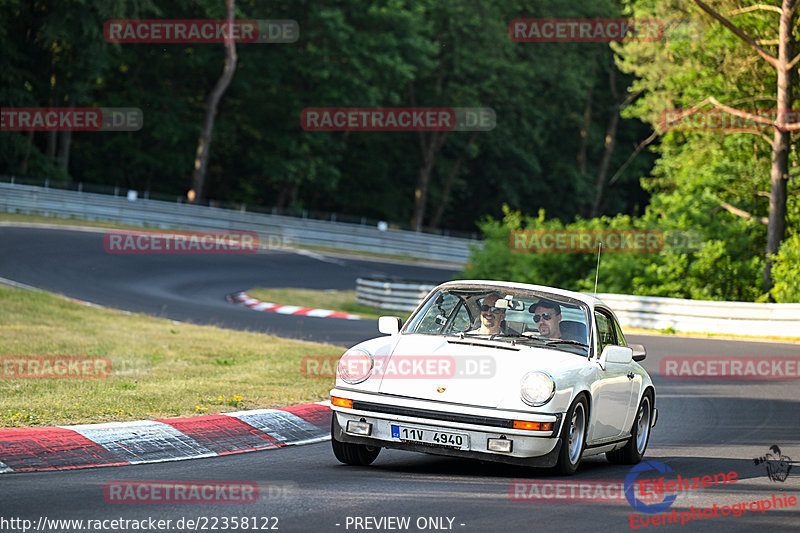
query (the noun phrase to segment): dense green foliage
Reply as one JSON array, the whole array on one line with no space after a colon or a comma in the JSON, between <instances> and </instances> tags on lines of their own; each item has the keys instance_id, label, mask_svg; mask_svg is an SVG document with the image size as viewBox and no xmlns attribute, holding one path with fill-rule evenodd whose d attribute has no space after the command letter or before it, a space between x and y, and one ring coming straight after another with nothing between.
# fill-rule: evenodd
<instances>
[{"instance_id":1,"label":"dense green foliage","mask_svg":"<svg viewBox=\"0 0 800 533\"><path fill-rule=\"evenodd\" d=\"M606 43L515 43L508 37L508 22L514 18L617 16L620 4L613 0L542 2L399 0L326 0L236 0L237 19L297 19L301 36L295 44L237 44L238 68L220 104L210 156L207 198L223 201L344 213L407 225L412 217L415 190L423 160L420 133L306 132L300 127L300 113L306 107L436 107L491 107L497 112L497 128L487 133L449 132L433 167L423 225L444 229L474 231L481 215L499 216L502 203L528 211L546 207L551 215L568 220L577 214L589 216L607 122L615 111L608 76L613 70L616 91L623 95L632 77L619 73ZM115 186L183 196L191 186L192 163L204 114L204 101L222 71L223 44L109 44L103 39L103 21L124 18L217 19L224 17L224 0L0 0L0 39L3 49L0 73L0 103L4 107L35 106L129 106L143 109L145 125L139 132L73 133L67 168L59 166L63 135L11 133L0 134L0 174ZM648 198L636 179L651 166L653 158L643 153L603 195L600 213L640 212ZM616 172L648 130L638 119L621 120L609 172ZM448 176L460 158L461 162L447 187ZM588 99L592 112L588 122L584 115Z\"/></svg>"},{"instance_id":2,"label":"dense green foliage","mask_svg":"<svg viewBox=\"0 0 800 533\"><path fill-rule=\"evenodd\" d=\"M722 221L712 216L706 217L707 227L688 231L657 216L657 209L648 208L646 216L635 218L623 215L585 220L580 218L566 225L555 219L547 219L543 210L534 218L507 209L503 220L487 219L480 224L486 238L483 250L474 252L463 275L468 278L505 279L590 292L594 289L597 253L548 253L533 251L526 253L513 250L508 238L512 231L531 229L548 230L657 230L663 237L663 246L659 251L628 253L602 253L597 292L606 292L712 300L734 300L753 301L761 295L758 289L764 261L753 247L751 236L755 223L741 220Z\"/></svg>"},{"instance_id":3,"label":"dense green foliage","mask_svg":"<svg viewBox=\"0 0 800 533\"><path fill-rule=\"evenodd\" d=\"M700 246L692 250L663 250L659 253L603 254L598 291L720 300L800 302L800 221L797 143L791 145L792 172L788 184L787 237L775 259L773 290L764 295L760 280L765 261L766 227L762 220L768 215L769 199L770 146L760 134L713 131L686 132L660 131L660 142L650 150L659 156L651 172L643 177L641 185L653 195L645 214L639 218L620 217L576 221L565 226L572 229L609 228L646 228L690 231L702 235ZM628 2L629 13L636 18L658 18L665 22L665 42L613 44L621 70L637 76L630 89L639 96L622 114L644 120L657 130L663 110L694 107L709 97L745 108L767 109L775 106L775 70L755 55L748 46L689 2L674 0L641 0ZM529 217L507 210L502 220L487 219L482 225L488 241L483 252L473 254L465 276L507 278L588 291L594 286L595 258L590 254L515 253L509 250L508 233L520 228L551 228L563 226L556 220ZM775 38L777 15L771 12L749 12L736 17L736 22L744 31L761 39ZM726 14L741 6L734 2L719 1L712 4ZM800 94L795 76L795 102ZM734 206L738 214L723 206Z\"/></svg>"},{"instance_id":4,"label":"dense green foliage","mask_svg":"<svg viewBox=\"0 0 800 533\"><path fill-rule=\"evenodd\" d=\"M771 292L777 302L800 302L800 234L794 234L783 242L777 258L776 264L773 275L775 280L775 285Z\"/></svg>"},{"instance_id":5,"label":"dense green foliage","mask_svg":"<svg viewBox=\"0 0 800 533\"><path fill-rule=\"evenodd\" d=\"M743 42L687 0L598 0L530 1L342 0L236 0L238 19L295 19L300 25L300 39L294 44L237 44L238 67L216 117L209 168L207 197L220 201L332 212L384 220L403 226L410 224L432 135L410 132L308 132L300 127L300 113L306 107L491 107L497 114L497 128L488 132L448 132L432 163L422 225L437 230L475 230L477 221L487 240L483 251L474 253L464 275L526 281L586 290L594 286L595 257L591 254L526 254L509 251L508 232L528 228L631 228L686 232L700 237L690 250L666 246L660 253L604 254L598 290L705 299L800 301L800 195L797 132L791 145L786 238L774 259L772 291L762 289L771 153L768 136L750 133L662 131L659 124L663 110L692 107L712 97L726 104L748 108L774 108L776 72ZM190 187L192 167L207 96L222 71L222 44L109 44L102 38L104 21L124 18L222 19L224 0L0 0L0 103L4 107L140 107L146 124L138 133L0 133L0 174L104 185L183 196ZM657 42L591 43L516 43L508 37L508 22L517 18L623 17L661 19L665 38ZM773 54L778 15L770 10L743 10L735 0L709 1ZM659 134L644 150L637 150L654 130ZM794 75L795 102L800 92Z\"/></svg>"}]
</instances>

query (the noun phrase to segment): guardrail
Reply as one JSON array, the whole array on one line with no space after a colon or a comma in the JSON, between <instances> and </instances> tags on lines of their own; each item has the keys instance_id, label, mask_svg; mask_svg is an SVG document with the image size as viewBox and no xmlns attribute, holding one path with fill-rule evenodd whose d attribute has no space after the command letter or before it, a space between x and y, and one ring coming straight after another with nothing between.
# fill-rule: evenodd
<instances>
[{"instance_id":1,"label":"guardrail","mask_svg":"<svg viewBox=\"0 0 800 533\"><path fill-rule=\"evenodd\" d=\"M413 311L419 303L436 285L409 281L391 281L387 280L358 278L356 286L356 302L381 309L408 312Z\"/></svg>"},{"instance_id":2,"label":"guardrail","mask_svg":"<svg viewBox=\"0 0 800 533\"><path fill-rule=\"evenodd\" d=\"M361 251L461 263L465 263L470 255L470 244L479 245L481 241L386 228L382 230L374 226L300 218L140 198L130 200L126 197L0 182L0 211L61 217L72 217L167 229L253 231L257 233L261 242L328 247L348 251Z\"/></svg>"},{"instance_id":3,"label":"guardrail","mask_svg":"<svg viewBox=\"0 0 800 533\"><path fill-rule=\"evenodd\" d=\"M671 329L677 332L690 332L785 337L800 337L800 304L767 304L742 302L704 301L660 297L638 296L603 293L596 296L613 309L623 327L634 327L652 329ZM437 285L413 282L358 278L356 288L356 297L358 302L382 309L409 312Z\"/></svg>"},{"instance_id":4,"label":"guardrail","mask_svg":"<svg viewBox=\"0 0 800 533\"><path fill-rule=\"evenodd\" d=\"M783 337L800 337L800 304L782 304L715 301L702 301L672 298L610 294L600 294L596 296L612 308L623 326L653 329L672 329L676 331Z\"/></svg>"}]
</instances>

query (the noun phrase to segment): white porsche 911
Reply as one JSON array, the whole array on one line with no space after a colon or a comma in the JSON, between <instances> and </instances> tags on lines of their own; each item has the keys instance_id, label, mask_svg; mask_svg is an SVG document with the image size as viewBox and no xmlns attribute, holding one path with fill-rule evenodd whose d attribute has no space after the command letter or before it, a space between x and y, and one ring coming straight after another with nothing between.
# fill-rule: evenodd
<instances>
[{"instance_id":1,"label":"white porsche 911","mask_svg":"<svg viewBox=\"0 0 800 533\"><path fill-rule=\"evenodd\" d=\"M579 293L536 285L485 281L453 281L434 288L401 328L401 318L384 316L379 319L379 331L387 335L363 342L346 351L339 361L335 388L331 392L333 453L340 462L353 465L372 464L382 447L540 467L553 467L564 476L575 472L584 456L604 453L611 463L632 464L641 461L657 418L654 387L649 375L638 362L646 358L643 346L627 344L613 311L596 298Z\"/></svg>"}]
</instances>

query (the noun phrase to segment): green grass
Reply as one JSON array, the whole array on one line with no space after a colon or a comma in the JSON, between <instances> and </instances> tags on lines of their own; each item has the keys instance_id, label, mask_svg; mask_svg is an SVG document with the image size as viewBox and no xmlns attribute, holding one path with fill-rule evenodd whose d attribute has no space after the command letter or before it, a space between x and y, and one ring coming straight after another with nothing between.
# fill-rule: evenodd
<instances>
[{"instance_id":1,"label":"green grass","mask_svg":"<svg viewBox=\"0 0 800 533\"><path fill-rule=\"evenodd\" d=\"M283 339L253 332L240 332L209 326L199 326L80 304L59 296L39 291L25 291L0 286L0 335L3 341L0 356L73 355L110 358L113 373L105 379L0 379L0 426L52 425L116 421L209 414L236 410L277 407L326 399L334 383L333 378L317 379L307 378L301 372L301 360L307 356L340 356L344 349L336 346Z\"/></svg>"},{"instance_id":2,"label":"green grass","mask_svg":"<svg viewBox=\"0 0 800 533\"><path fill-rule=\"evenodd\" d=\"M355 314L367 319L375 319L383 315L398 315L406 318L409 314L404 312L384 310L356 303L355 291L331 290L315 290L288 288L271 289L255 288L245 292L251 297L263 301L283 305L293 305L310 308L318 308Z\"/></svg>"}]
</instances>

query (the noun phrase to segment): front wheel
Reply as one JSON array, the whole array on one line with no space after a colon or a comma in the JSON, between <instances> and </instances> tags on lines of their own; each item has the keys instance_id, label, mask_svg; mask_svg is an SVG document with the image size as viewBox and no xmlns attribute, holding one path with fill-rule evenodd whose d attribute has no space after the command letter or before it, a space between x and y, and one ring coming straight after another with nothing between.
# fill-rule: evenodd
<instances>
[{"instance_id":1,"label":"front wheel","mask_svg":"<svg viewBox=\"0 0 800 533\"><path fill-rule=\"evenodd\" d=\"M586 401L582 395L573 404L567 413L561 436L561 447L557 464L556 465L556 471L561 475L571 475L576 472L581 461L585 444L587 421L588 419Z\"/></svg>"},{"instance_id":2,"label":"front wheel","mask_svg":"<svg viewBox=\"0 0 800 533\"><path fill-rule=\"evenodd\" d=\"M366 466L372 463L377 457L380 452L381 448L360 444L350 443L337 441L335 437L336 428L335 421L335 412L332 416L331 427L331 442L333 451L336 458L342 463L357 466Z\"/></svg>"},{"instance_id":3,"label":"front wheel","mask_svg":"<svg viewBox=\"0 0 800 533\"><path fill-rule=\"evenodd\" d=\"M641 461L645 453L649 439L653 412L651 392L647 391L643 396L631 429L631 438L623 448L606 453L607 460L614 464L636 464Z\"/></svg>"}]
</instances>

